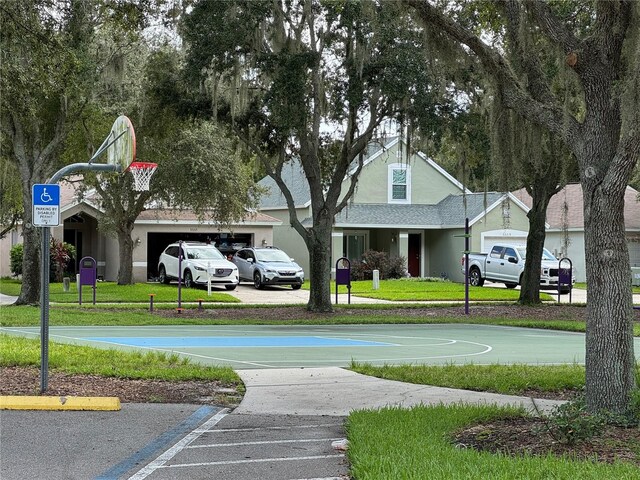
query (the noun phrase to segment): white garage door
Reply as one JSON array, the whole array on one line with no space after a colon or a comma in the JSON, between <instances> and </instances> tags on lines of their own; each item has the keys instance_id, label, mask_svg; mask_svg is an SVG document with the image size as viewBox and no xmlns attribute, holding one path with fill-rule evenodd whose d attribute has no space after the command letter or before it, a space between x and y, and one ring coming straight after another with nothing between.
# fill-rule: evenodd
<instances>
[{"instance_id":1,"label":"white garage door","mask_svg":"<svg viewBox=\"0 0 640 480\"><path fill-rule=\"evenodd\" d=\"M484 232L481 235L481 252L488 253L495 244L505 244L518 245L526 246L527 232L523 231L507 229L508 230L496 230Z\"/></svg>"}]
</instances>

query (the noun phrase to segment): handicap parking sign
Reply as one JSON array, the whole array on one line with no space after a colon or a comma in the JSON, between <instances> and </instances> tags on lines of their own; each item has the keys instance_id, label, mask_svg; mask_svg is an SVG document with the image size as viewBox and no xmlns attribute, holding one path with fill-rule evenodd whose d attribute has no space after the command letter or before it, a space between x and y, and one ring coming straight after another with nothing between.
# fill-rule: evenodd
<instances>
[{"instance_id":1,"label":"handicap parking sign","mask_svg":"<svg viewBox=\"0 0 640 480\"><path fill-rule=\"evenodd\" d=\"M57 184L34 184L32 188L33 216L33 225L36 226L48 227L60 225L60 186Z\"/></svg>"}]
</instances>

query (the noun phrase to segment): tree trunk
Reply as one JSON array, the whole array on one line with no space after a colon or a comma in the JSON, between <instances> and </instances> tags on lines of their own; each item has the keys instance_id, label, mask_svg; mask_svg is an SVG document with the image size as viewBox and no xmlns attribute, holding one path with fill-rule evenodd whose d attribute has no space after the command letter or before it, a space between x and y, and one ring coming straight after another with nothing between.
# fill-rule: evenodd
<instances>
[{"instance_id":1,"label":"tree trunk","mask_svg":"<svg viewBox=\"0 0 640 480\"><path fill-rule=\"evenodd\" d=\"M20 293L15 305L31 305L39 303L40 299L40 272L41 240L41 228L31 226L31 213L28 208L25 208L25 216L23 232L23 251L22 274L22 283Z\"/></svg>"},{"instance_id":2,"label":"tree trunk","mask_svg":"<svg viewBox=\"0 0 640 480\"><path fill-rule=\"evenodd\" d=\"M532 206L527 215L529 219L529 232L527 236L525 267L522 276L519 303L525 305L540 304L540 274L542 254L546 236L546 230L545 225L547 208L551 196L548 191L540 192L541 189L532 188Z\"/></svg>"},{"instance_id":3,"label":"tree trunk","mask_svg":"<svg viewBox=\"0 0 640 480\"><path fill-rule=\"evenodd\" d=\"M133 241L131 235L133 224L130 225L123 225L117 230L117 234L119 249L119 263L118 278L117 285L127 285L134 284L132 270L133 258Z\"/></svg>"},{"instance_id":4,"label":"tree trunk","mask_svg":"<svg viewBox=\"0 0 640 480\"><path fill-rule=\"evenodd\" d=\"M617 188L611 192L604 192L600 185L596 184L590 188L584 187L584 208L585 230L585 255L588 290L593 293L588 296L586 336L586 402L590 411L606 410L625 414L629 405L631 391L635 386L635 365L633 337L633 312L628 250L626 242L623 211L624 205L624 188Z\"/></svg>"},{"instance_id":5,"label":"tree trunk","mask_svg":"<svg viewBox=\"0 0 640 480\"><path fill-rule=\"evenodd\" d=\"M309 233L308 248L310 255L310 272L309 279L311 284L309 301L306 309L313 312L332 312L331 291L329 280L331 276L331 237L333 216L329 216L328 220L316 223Z\"/></svg>"}]
</instances>

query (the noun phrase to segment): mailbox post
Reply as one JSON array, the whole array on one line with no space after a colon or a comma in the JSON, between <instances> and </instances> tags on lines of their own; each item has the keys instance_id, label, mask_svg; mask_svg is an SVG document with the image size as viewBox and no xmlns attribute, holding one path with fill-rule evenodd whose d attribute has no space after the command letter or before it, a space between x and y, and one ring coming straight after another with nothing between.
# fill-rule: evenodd
<instances>
[{"instance_id":1,"label":"mailbox post","mask_svg":"<svg viewBox=\"0 0 640 480\"><path fill-rule=\"evenodd\" d=\"M82 286L84 285L91 286L93 291L93 304L96 305L96 290L97 268L97 263L95 259L91 257L83 257L80 261L80 267L78 291L79 291L79 304L82 305Z\"/></svg>"},{"instance_id":2,"label":"mailbox post","mask_svg":"<svg viewBox=\"0 0 640 480\"><path fill-rule=\"evenodd\" d=\"M558 269L558 303L560 303L560 298L563 287L568 287L569 291L569 303L573 302L572 301L573 276L572 267L572 261L568 258L565 257L559 260Z\"/></svg>"},{"instance_id":3,"label":"mailbox post","mask_svg":"<svg viewBox=\"0 0 640 480\"><path fill-rule=\"evenodd\" d=\"M336 285L336 304L338 304L338 293L339 285L346 285L348 292L348 304L350 304L351 275L350 268L350 263L349 259L345 257L341 257L336 263L336 277L335 281Z\"/></svg>"}]
</instances>

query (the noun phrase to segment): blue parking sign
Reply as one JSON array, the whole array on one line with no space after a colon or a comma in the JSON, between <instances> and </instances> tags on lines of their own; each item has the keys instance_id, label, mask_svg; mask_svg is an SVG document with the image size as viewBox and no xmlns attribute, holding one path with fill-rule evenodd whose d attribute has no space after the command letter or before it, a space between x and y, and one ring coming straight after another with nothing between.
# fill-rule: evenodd
<instances>
[{"instance_id":1,"label":"blue parking sign","mask_svg":"<svg viewBox=\"0 0 640 480\"><path fill-rule=\"evenodd\" d=\"M43 226L47 227L60 225L60 186L57 184L34 184L32 188L33 216L33 226Z\"/></svg>"}]
</instances>

